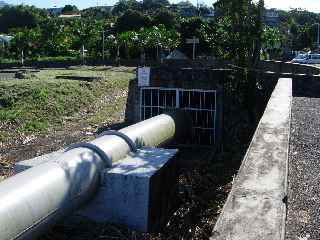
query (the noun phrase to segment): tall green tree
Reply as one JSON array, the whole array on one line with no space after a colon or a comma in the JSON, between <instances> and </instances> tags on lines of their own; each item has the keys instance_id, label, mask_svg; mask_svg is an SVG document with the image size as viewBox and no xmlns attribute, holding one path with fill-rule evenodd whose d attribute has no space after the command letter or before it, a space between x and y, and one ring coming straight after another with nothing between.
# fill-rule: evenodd
<instances>
[{"instance_id":1,"label":"tall green tree","mask_svg":"<svg viewBox=\"0 0 320 240\"><path fill-rule=\"evenodd\" d=\"M76 39L73 33L73 25L69 21L65 21L59 18L52 18L42 25L42 35L41 40L43 48L43 51L46 56L67 56L73 54L72 47L73 43Z\"/></svg>"},{"instance_id":2,"label":"tall green tree","mask_svg":"<svg viewBox=\"0 0 320 240\"><path fill-rule=\"evenodd\" d=\"M79 8L78 10L77 6L73 5L64 5L66 6L62 9L62 13L65 14L72 14L77 13L79 12Z\"/></svg>"},{"instance_id":3,"label":"tall green tree","mask_svg":"<svg viewBox=\"0 0 320 240\"><path fill-rule=\"evenodd\" d=\"M207 29L208 23L201 18L199 17L194 17L192 18L187 18L183 19L180 23L180 28L181 38L182 40L181 47L183 51L184 52L191 57L192 55L192 45L186 43L186 39L189 39L194 37L198 38L200 43L197 46L197 52L200 53L205 53L207 54L211 52L209 43L206 40L206 34L208 33L205 31L210 29L208 27Z\"/></svg>"},{"instance_id":4,"label":"tall green tree","mask_svg":"<svg viewBox=\"0 0 320 240\"><path fill-rule=\"evenodd\" d=\"M38 41L41 37L41 32L40 28L27 29L25 28L26 29L21 29L17 32L14 35L14 37L11 43L11 49L14 53L17 58L20 58L23 53L24 57L28 57L30 58L35 56L39 54L40 56L41 42Z\"/></svg>"},{"instance_id":5,"label":"tall green tree","mask_svg":"<svg viewBox=\"0 0 320 240\"><path fill-rule=\"evenodd\" d=\"M48 13L46 11L33 7L22 5L18 5L20 6L6 6L2 8L0 8L0 32L7 33L8 33L10 29L19 28L26 28L30 29L35 27L43 21L48 17Z\"/></svg>"},{"instance_id":6,"label":"tall green tree","mask_svg":"<svg viewBox=\"0 0 320 240\"><path fill-rule=\"evenodd\" d=\"M262 46L264 50L268 52L271 59L272 59L279 56L276 56L276 54L280 52L282 44L283 36L277 28L266 27L264 30L262 37Z\"/></svg>"},{"instance_id":7,"label":"tall green tree","mask_svg":"<svg viewBox=\"0 0 320 240\"><path fill-rule=\"evenodd\" d=\"M151 24L151 19L146 15L145 15L138 11L132 10L128 10L122 14L117 20L115 26L116 31L119 33L129 31L136 31L144 27L149 27Z\"/></svg>"},{"instance_id":8,"label":"tall green tree","mask_svg":"<svg viewBox=\"0 0 320 240\"><path fill-rule=\"evenodd\" d=\"M73 28L73 34L74 34L76 38L74 42L73 43L73 48L79 50L83 48L87 49L91 55L95 56L101 52L100 49L102 47L97 47L103 45L101 44L102 36L102 32L104 29L102 22L96 20L88 19L77 19L72 22Z\"/></svg>"},{"instance_id":9,"label":"tall green tree","mask_svg":"<svg viewBox=\"0 0 320 240\"><path fill-rule=\"evenodd\" d=\"M215 5L215 7L219 13L218 22L220 25L220 32L224 30L230 34L227 44L230 44L229 48L229 52L226 56L237 64L244 67L252 67L257 62L257 58L260 54L261 43L261 39L263 31L262 16L262 11L264 8L264 1L260 0L257 4L250 0L219 0Z\"/></svg>"},{"instance_id":10,"label":"tall green tree","mask_svg":"<svg viewBox=\"0 0 320 240\"><path fill-rule=\"evenodd\" d=\"M115 15L120 15L129 10L133 10L137 11L141 10L142 6L143 5L139 2L135 0L119 0L115 5L112 11L112 14Z\"/></svg>"},{"instance_id":11,"label":"tall green tree","mask_svg":"<svg viewBox=\"0 0 320 240\"><path fill-rule=\"evenodd\" d=\"M154 26L163 25L168 29L177 29L178 27L178 15L169 10L164 8L161 8L153 13L152 23Z\"/></svg>"}]
</instances>

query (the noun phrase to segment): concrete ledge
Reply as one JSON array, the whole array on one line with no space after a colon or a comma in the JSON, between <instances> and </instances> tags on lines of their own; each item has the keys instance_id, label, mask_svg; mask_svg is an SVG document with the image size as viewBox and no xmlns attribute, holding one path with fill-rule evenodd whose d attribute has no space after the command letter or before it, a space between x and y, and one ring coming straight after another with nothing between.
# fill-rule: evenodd
<instances>
[{"instance_id":1,"label":"concrete ledge","mask_svg":"<svg viewBox=\"0 0 320 240\"><path fill-rule=\"evenodd\" d=\"M109 222L128 226L130 228L144 232L154 232L158 231L168 222L169 218L177 208L177 186L179 173L177 165L177 158L178 150L174 149L144 148L138 150L137 153L132 153L124 159L115 164L112 168L102 171L100 185L97 194L91 202L77 213L96 222Z\"/></svg>"},{"instance_id":2,"label":"concrete ledge","mask_svg":"<svg viewBox=\"0 0 320 240\"><path fill-rule=\"evenodd\" d=\"M280 79L271 97L241 166L237 177L234 182L233 187L222 212L215 226L211 240L280 240L284 238L285 227L286 207L287 171L289 140L292 94L292 80L287 78Z\"/></svg>"},{"instance_id":3,"label":"concrete ledge","mask_svg":"<svg viewBox=\"0 0 320 240\"><path fill-rule=\"evenodd\" d=\"M168 221L177 207L178 199L178 191L177 187L179 172L177 164L178 149L147 148L138 149L137 153L131 153L125 158L113 164L111 168L104 169L100 174L100 180L96 195L91 200L87 205L82 207L76 214L100 223L109 222L124 225L136 230L144 232L155 232L160 230ZM15 165L15 173L21 172L38 165L46 163L50 161L59 161L59 157L63 154L63 150L55 152L32 159L20 162Z\"/></svg>"}]
</instances>

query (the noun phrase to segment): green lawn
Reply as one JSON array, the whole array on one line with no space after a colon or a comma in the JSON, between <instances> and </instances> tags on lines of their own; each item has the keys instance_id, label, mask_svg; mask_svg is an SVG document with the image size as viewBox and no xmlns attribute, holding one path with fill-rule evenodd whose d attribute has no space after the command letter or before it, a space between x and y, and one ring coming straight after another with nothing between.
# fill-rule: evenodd
<instances>
[{"instance_id":1,"label":"green lawn","mask_svg":"<svg viewBox=\"0 0 320 240\"><path fill-rule=\"evenodd\" d=\"M34 73L27 79L13 79L0 80L0 142L9 136L8 128L17 132L24 133L46 132L51 128L57 128L61 127L65 119L74 119L74 121L84 120L91 124L98 124L103 121L109 116L116 115L118 110L122 109L126 101L126 96L125 91L127 91L129 80L135 77L133 68L83 67L75 67L67 70L61 69L54 69L42 70L38 73ZM89 81L91 77L95 80Z\"/></svg>"}]
</instances>

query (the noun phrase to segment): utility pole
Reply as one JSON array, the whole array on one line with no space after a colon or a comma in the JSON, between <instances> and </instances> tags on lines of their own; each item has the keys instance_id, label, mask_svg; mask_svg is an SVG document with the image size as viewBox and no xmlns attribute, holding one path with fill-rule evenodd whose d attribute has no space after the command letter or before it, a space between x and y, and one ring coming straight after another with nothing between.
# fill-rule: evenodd
<instances>
[{"instance_id":1,"label":"utility pole","mask_svg":"<svg viewBox=\"0 0 320 240\"><path fill-rule=\"evenodd\" d=\"M21 50L21 65L24 66L24 50Z\"/></svg>"},{"instance_id":2,"label":"utility pole","mask_svg":"<svg viewBox=\"0 0 320 240\"><path fill-rule=\"evenodd\" d=\"M317 25L317 31L318 29L317 34L317 48L319 48L320 44L320 25L318 22Z\"/></svg>"},{"instance_id":3,"label":"utility pole","mask_svg":"<svg viewBox=\"0 0 320 240\"><path fill-rule=\"evenodd\" d=\"M105 32L103 29L102 33L103 41L103 47L102 45L103 48L102 53L102 57L104 61L105 59Z\"/></svg>"},{"instance_id":4,"label":"utility pole","mask_svg":"<svg viewBox=\"0 0 320 240\"><path fill-rule=\"evenodd\" d=\"M192 44L193 46L193 60L195 60L196 56L196 44L199 44L199 38L196 38L194 35L193 38L189 39L186 39L186 43L188 44Z\"/></svg>"},{"instance_id":5,"label":"utility pole","mask_svg":"<svg viewBox=\"0 0 320 240\"><path fill-rule=\"evenodd\" d=\"M193 40L193 60L195 60L195 56L196 46L196 38L194 35Z\"/></svg>"},{"instance_id":6,"label":"utility pole","mask_svg":"<svg viewBox=\"0 0 320 240\"><path fill-rule=\"evenodd\" d=\"M197 0L197 8L198 16L202 15L200 13L199 0Z\"/></svg>"}]
</instances>

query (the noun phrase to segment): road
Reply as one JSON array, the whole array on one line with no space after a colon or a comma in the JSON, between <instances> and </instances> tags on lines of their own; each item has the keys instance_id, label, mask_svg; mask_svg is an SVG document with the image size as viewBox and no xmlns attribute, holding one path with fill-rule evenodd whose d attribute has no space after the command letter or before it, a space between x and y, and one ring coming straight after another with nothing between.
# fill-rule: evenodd
<instances>
[{"instance_id":1,"label":"road","mask_svg":"<svg viewBox=\"0 0 320 240\"><path fill-rule=\"evenodd\" d=\"M320 214L319 210L320 202L320 186L319 182L320 174L320 112L320 98L314 97L305 97L301 96L297 97L294 96L293 101L291 129L291 133L289 157L289 165L288 206L286 230L286 240L315 240L320 239Z\"/></svg>"}]
</instances>

